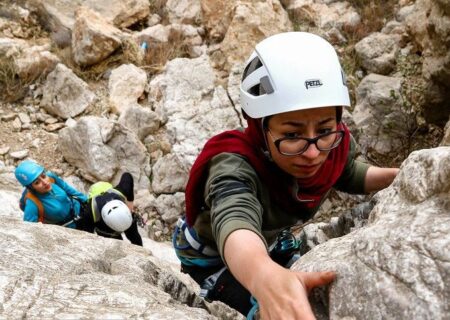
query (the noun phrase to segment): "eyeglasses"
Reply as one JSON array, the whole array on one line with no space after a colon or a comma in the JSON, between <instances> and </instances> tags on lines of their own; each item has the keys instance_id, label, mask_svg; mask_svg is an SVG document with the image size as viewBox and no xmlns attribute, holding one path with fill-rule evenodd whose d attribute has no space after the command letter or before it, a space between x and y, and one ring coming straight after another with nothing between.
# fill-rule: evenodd
<instances>
[{"instance_id":1,"label":"eyeglasses","mask_svg":"<svg viewBox=\"0 0 450 320\"><path fill-rule=\"evenodd\" d=\"M299 155L303 153L308 149L311 144L314 144L318 150L323 151L328 151L333 149L337 147L340 143L345 134L343 130L334 131L325 133L319 135L314 138L296 137L286 137L275 140L269 129L268 131L270 136L277 149L282 155L291 156Z\"/></svg>"}]
</instances>

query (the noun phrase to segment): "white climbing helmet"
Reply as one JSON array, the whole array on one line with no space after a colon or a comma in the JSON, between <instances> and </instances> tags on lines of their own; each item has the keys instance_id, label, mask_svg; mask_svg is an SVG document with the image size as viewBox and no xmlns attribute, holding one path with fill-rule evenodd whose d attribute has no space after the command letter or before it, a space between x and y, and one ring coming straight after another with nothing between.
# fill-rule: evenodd
<instances>
[{"instance_id":1,"label":"white climbing helmet","mask_svg":"<svg viewBox=\"0 0 450 320\"><path fill-rule=\"evenodd\" d=\"M126 230L131 226L132 222L132 216L130 211L127 205L123 202L119 200L111 200L104 205L101 211L102 218L106 225L112 229L118 232L122 232Z\"/></svg>"},{"instance_id":2,"label":"white climbing helmet","mask_svg":"<svg viewBox=\"0 0 450 320\"><path fill-rule=\"evenodd\" d=\"M336 52L331 44L319 36L304 32L288 32L274 35L257 44L246 65L240 87L241 108L252 118L260 118L285 112L322 107L337 106L350 106L350 101L344 73L339 62Z\"/></svg>"}]
</instances>

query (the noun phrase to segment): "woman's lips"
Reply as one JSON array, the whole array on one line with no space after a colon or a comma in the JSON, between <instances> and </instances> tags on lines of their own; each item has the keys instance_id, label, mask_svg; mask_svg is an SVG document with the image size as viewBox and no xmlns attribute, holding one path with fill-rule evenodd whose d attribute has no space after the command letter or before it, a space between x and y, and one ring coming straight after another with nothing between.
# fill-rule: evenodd
<instances>
[{"instance_id":1,"label":"woman's lips","mask_svg":"<svg viewBox=\"0 0 450 320\"><path fill-rule=\"evenodd\" d=\"M321 165L321 163L317 164L309 165L294 165L295 167L303 172L313 172L317 170Z\"/></svg>"}]
</instances>

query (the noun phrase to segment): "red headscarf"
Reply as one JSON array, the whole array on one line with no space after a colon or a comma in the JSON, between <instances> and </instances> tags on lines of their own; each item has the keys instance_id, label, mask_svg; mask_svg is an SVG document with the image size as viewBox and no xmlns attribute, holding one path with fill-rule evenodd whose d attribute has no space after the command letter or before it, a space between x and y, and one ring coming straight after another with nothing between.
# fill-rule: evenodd
<instances>
[{"instance_id":1,"label":"red headscarf","mask_svg":"<svg viewBox=\"0 0 450 320\"><path fill-rule=\"evenodd\" d=\"M350 135L346 126L342 122L337 126L338 130L345 130L343 140L337 148L331 150L327 158L319 170L314 176L304 179L297 179L299 187L297 196L303 199L313 199L313 202L301 202L292 193L293 177L284 172L273 162L269 161L263 152L266 146L261 123L261 119L254 119L247 117L248 126L244 132L236 130L227 131L213 137L207 142L195 162L191 170L186 188L186 221L190 227L194 224L196 217L204 203L203 193L208 173L208 163L214 156L224 152L238 154L245 157L255 170L260 178L268 187L270 191L271 199L286 211L296 215L301 216L302 211L318 206L322 197L338 180L346 164L350 143Z\"/></svg>"}]
</instances>

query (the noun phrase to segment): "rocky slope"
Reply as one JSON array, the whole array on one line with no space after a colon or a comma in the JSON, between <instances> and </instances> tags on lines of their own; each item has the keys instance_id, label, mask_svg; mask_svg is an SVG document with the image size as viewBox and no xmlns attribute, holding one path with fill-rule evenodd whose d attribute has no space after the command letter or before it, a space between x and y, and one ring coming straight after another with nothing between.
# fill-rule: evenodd
<instances>
[{"instance_id":1,"label":"rocky slope","mask_svg":"<svg viewBox=\"0 0 450 320\"><path fill-rule=\"evenodd\" d=\"M131 171L136 181L136 206L147 223L144 233L154 240L167 240L175 222L184 209L184 189L190 167L207 138L221 131L241 126L245 123L239 114L239 82L243 63L256 43L271 34L295 30L316 32L331 41L339 53L346 73L353 105L343 116L360 146L360 157L375 165L398 166L410 155L425 167L450 157L445 148L432 149L431 154L419 156L412 151L450 145L449 61L450 7L445 1L433 0L366 1L284 0L257 1L243 0L160 0L154 1L28 0L0 2L0 184L1 216L13 217L4 227L20 230L12 236L18 239L35 237L32 228L15 221L21 217L17 202L21 190L12 174L15 165L22 159L33 158L83 190L97 180L117 181L123 171ZM418 302L418 309L411 309L402 302L417 298L434 306L428 318L439 319L447 311L438 296L448 297L448 269L446 257L431 257L440 270L433 270L432 277L443 279L437 287L418 276L423 264L410 262L423 252L409 254L404 260L401 254L406 245L393 245L387 256L382 246L376 247L383 262L359 261L357 242L371 243L367 237L386 227L385 238L407 232L394 224L377 224L377 217L392 210L405 219L418 210L417 203L428 205L425 199L401 202L392 199L399 192L399 182L384 196L392 200L392 206L377 204L369 220L370 209L348 211L351 207L370 198L333 193L314 220L323 222L306 226L302 234L308 250L324 242L343 235L363 226L367 228L337 242L336 246L310 256L315 269L324 259L358 261L353 269L346 261L340 262L342 274L367 273L367 268L377 271L360 282L339 281L331 292L330 318L336 319L353 316L360 318L401 317L393 309L421 318L426 307ZM352 296L351 304L338 299L342 288L364 289L364 281L374 283L374 278L386 280L394 289L375 288L373 292L382 298ZM44 316L38 307L26 314L26 305L13 314L10 294L0 309L12 317ZM398 263L412 270L413 284L405 280L393 284L390 277L404 278L391 268ZM437 165L438 178L422 183L435 186L444 181L447 166ZM371 298L376 302L369 316L358 314L356 306L368 304ZM444 185L429 197L448 196L449 187ZM10 292L17 280L11 274L4 291ZM410 185L420 174L412 167L413 177L403 177ZM443 213L449 214L445 198L439 201ZM182 313L188 310L170 303L165 305ZM445 234L429 225L427 232L435 235ZM26 294L27 278L19 275L25 289L19 296ZM422 297L418 287L425 287L430 296ZM420 231L417 236L424 243L430 240ZM195 310L199 317L209 317L208 312ZM383 299L397 301L385 308ZM101 296L102 301L114 301L112 297ZM40 293L41 284L30 286ZM398 301L392 298L397 295L406 300ZM151 317L138 307L143 317ZM4 233L5 241L13 235ZM443 226L449 226L444 216ZM39 307L45 302L37 299ZM433 171L426 171L433 178Z\"/></svg>"}]
</instances>

